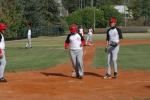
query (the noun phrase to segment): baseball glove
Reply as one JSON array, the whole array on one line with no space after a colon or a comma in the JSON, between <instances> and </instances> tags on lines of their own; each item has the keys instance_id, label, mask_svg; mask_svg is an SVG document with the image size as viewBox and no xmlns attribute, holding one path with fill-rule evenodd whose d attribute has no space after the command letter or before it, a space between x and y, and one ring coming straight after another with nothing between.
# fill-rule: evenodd
<instances>
[{"instance_id":1,"label":"baseball glove","mask_svg":"<svg viewBox=\"0 0 150 100\"><path fill-rule=\"evenodd\" d=\"M110 41L110 46L115 47L119 44L113 41Z\"/></svg>"}]
</instances>

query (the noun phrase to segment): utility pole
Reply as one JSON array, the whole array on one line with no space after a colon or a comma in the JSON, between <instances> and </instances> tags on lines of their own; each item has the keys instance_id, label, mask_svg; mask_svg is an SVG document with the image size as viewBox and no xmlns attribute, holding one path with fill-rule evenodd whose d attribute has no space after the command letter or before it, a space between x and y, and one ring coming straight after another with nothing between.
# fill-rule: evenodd
<instances>
[{"instance_id":1,"label":"utility pole","mask_svg":"<svg viewBox=\"0 0 150 100\"><path fill-rule=\"evenodd\" d=\"M93 0L91 0L91 6L93 9L94 10L93 15L93 25L95 31L95 10L93 6L94 6L94 4Z\"/></svg>"},{"instance_id":2,"label":"utility pole","mask_svg":"<svg viewBox=\"0 0 150 100\"><path fill-rule=\"evenodd\" d=\"M83 4L82 0L81 1L81 11L82 9L82 4L83 6L82 2Z\"/></svg>"},{"instance_id":3,"label":"utility pole","mask_svg":"<svg viewBox=\"0 0 150 100\"><path fill-rule=\"evenodd\" d=\"M125 25L124 26L126 27L126 20L127 22L126 17L126 0L124 0L124 23Z\"/></svg>"},{"instance_id":4,"label":"utility pole","mask_svg":"<svg viewBox=\"0 0 150 100\"><path fill-rule=\"evenodd\" d=\"M79 8L82 9L82 4L83 6L82 1L82 0L79 0Z\"/></svg>"},{"instance_id":5,"label":"utility pole","mask_svg":"<svg viewBox=\"0 0 150 100\"><path fill-rule=\"evenodd\" d=\"M91 7L93 7L93 0L91 0Z\"/></svg>"},{"instance_id":6,"label":"utility pole","mask_svg":"<svg viewBox=\"0 0 150 100\"><path fill-rule=\"evenodd\" d=\"M79 1L79 10L80 8L80 0Z\"/></svg>"}]
</instances>

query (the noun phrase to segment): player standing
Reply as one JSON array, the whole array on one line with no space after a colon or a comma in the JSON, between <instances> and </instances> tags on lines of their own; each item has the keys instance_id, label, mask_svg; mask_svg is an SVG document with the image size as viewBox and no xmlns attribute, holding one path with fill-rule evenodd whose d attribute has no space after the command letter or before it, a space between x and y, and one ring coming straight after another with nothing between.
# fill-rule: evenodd
<instances>
[{"instance_id":1,"label":"player standing","mask_svg":"<svg viewBox=\"0 0 150 100\"><path fill-rule=\"evenodd\" d=\"M7 82L7 81L4 77L4 72L6 64L5 51L4 52L5 48L5 43L3 34L6 33L4 31L6 30L7 26L6 24L2 23L0 23L0 82Z\"/></svg>"},{"instance_id":2,"label":"player standing","mask_svg":"<svg viewBox=\"0 0 150 100\"><path fill-rule=\"evenodd\" d=\"M92 27L89 27L88 30L88 32L86 40L86 45L92 45L92 41L93 31Z\"/></svg>"},{"instance_id":3,"label":"player standing","mask_svg":"<svg viewBox=\"0 0 150 100\"><path fill-rule=\"evenodd\" d=\"M31 25L27 26L30 27L28 29L27 38L28 42L26 44L26 48L32 48L31 41Z\"/></svg>"},{"instance_id":4,"label":"player standing","mask_svg":"<svg viewBox=\"0 0 150 100\"><path fill-rule=\"evenodd\" d=\"M114 69L114 78L117 78L118 76L118 71L117 67L118 67L117 63L117 59L120 45L119 47L120 38L121 39L123 39L121 30L118 28L116 26L117 21L116 18L111 18L110 23L109 21L110 27L107 32L106 43L106 50L105 50L107 54L107 67L106 76L105 74L104 79L111 78L111 68L113 65Z\"/></svg>"},{"instance_id":5,"label":"player standing","mask_svg":"<svg viewBox=\"0 0 150 100\"><path fill-rule=\"evenodd\" d=\"M65 49L69 49L69 50L71 57L72 62L74 70L76 74L76 77L80 79L82 79L84 74L83 67L83 47L85 43L83 36L79 33L78 32L78 28L76 24L72 24L69 28L70 32L67 37L64 45L65 47Z\"/></svg>"},{"instance_id":6,"label":"player standing","mask_svg":"<svg viewBox=\"0 0 150 100\"><path fill-rule=\"evenodd\" d=\"M81 24L79 28L79 32L84 38L84 30Z\"/></svg>"}]
</instances>

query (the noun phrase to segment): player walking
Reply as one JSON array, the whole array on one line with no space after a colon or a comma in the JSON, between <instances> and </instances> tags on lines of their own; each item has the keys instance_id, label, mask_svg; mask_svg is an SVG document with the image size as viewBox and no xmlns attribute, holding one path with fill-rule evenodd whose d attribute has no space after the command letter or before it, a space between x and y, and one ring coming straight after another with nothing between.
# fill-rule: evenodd
<instances>
[{"instance_id":1,"label":"player walking","mask_svg":"<svg viewBox=\"0 0 150 100\"><path fill-rule=\"evenodd\" d=\"M93 31L92 27L89 27L87 36L86 41L86 45L92 45L92 41Z\"/></svg>"},{"instance_id":2,"label":"player walking","mask_svg":"<svg viewBox=\"0 0 150 100\"><path fill-rule=\"evenodd\" d=\"M4 77L4 72L6 64L5 54L5 50L4 52L5 49L5 45L4 36L3 37L4 31L5 31L7 27L4 23L0 23L0 82L7 82L7 81Z\"/></svg>"},{"instance_id":3,"label":"player walking","mask_svg":"<svg viewBox=\"0 0 150 100\"><path fill-rule=\"evenodd\" d=\"M64 45L65 47L65 49L69 49L69 50L71 57L72 62L75 73L77 78L82 79L84 74L83 67L83 46L85 42L83 36L79 33L77 33L78 30L77 25L73 24L69 27L70 33L67 37Z\"/></svg>"},{"instance_id":4,"label":"player walking","mask_svg":"<svg viewBox=\"0 0 150 100\"><path fill-rule=\"evenodd\" d=\"M111 68L113 65L114 69L114 78L117 78L118 77L118 73L117 66L118 68L117 62L117 58L119 50L120 45L119 47L120 38L121 39L123 39L121 30L120 29L116 27L117 20L115 18L111 18L110 23L109 21L110 27L107 32L107 36L106 39L107 41L106 46L106 50L105 50L107 54L107 67L106 76L105 74L104 79L111 78Z\"/></svg>"}]
</instances>

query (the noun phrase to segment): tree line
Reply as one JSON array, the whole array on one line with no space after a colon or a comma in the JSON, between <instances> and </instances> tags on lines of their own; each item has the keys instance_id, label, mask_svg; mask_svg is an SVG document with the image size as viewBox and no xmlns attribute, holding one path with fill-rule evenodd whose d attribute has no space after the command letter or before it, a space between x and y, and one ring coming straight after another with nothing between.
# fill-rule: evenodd
<instances>
[{"instance_id":1,"label":"tree line","mask_svg":"<svg viewBox=\"0 0 150 100\"><path fill-rule=\"evenodd\" d=\"M128 7L129 8L128 12L129 11L133 18L133 20L138 21L140 19L144 20L143 21L143 25L145 26L149 26L150 24L150 0L69 0L63 0L63 3L66 9L68 9L69 13L71 13L75 11L80 10L85 8L94 6L95 8L103 10L104 13L105 12L107 11L104 11L106 8L109 9L116 5L124 5ZM122 19L124 16L125 15L122 15ZM108 16L104 16L107 17L109 16L109 13ZM112 13L111 10L110 13ZM105 21L104 24L106 24ZM92 2L92 1L93 1L93 5ZM110 12L106 12L108 13ZM107 19L106 17L105 19ZM103 24L102 26L104 26Z\"/></svg>"},{"instance_id":2,"label":"tree line","mask_svg":"<svg viewBox=\"0 0 150 100\"><path fill-rule=\"evenodd\" d=\"M8 27L6 38L16 38L17 36L21 36L21 38L23 34L24 36L24 32L22 31L27 31L27 25L30 24L31 24L33 28L35 28L39 26L50 26L54 24L60 23L61 22L61 18L58 15L58 11L59 13L56 2L53 0L0 0L0 22L4 22L4 23L8 24L9 29Z\"/></svg>"}]
</instances>

